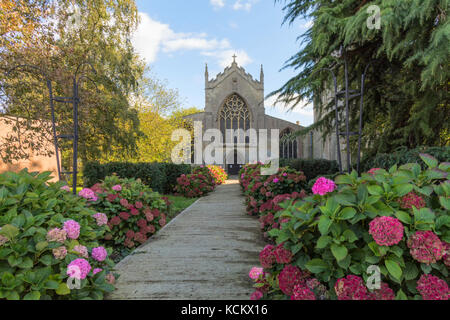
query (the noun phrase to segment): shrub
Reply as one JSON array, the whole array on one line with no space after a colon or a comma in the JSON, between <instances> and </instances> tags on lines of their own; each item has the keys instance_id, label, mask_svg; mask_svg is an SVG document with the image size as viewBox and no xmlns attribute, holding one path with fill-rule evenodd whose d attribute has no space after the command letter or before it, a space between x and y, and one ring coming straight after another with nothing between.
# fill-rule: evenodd
<instances>
[{"instance_id":1,"label":"shrub","mask_svg":"<svg viewBox=\"0 0 450 320\"><path fill-rule=\"evenodd\" d=\"M214 179L216 185L221 185L221 184L225 183L228 178L228 176L226 172L221 166L209 165L206 167L209 169L210 173Z\"/></svg>"},{"instance_id":2,"label":"shrub","mask_svg":"<svg viewBox=\"0 0 450 320\"><path fill-rule=\"evenodd\" d=\"M427 168L423 170L417 163L391 167L388 172L384 169L374 170L359 177L356 172L339 176L335 179L336 189L330 188L319 194L312 195L302 200L281 204L285 209L276 213L275 218L286 217L290 219L281 230L275 229L269 232L277 244L293 254L288 263L300 269L300 273L291 280L293 285L301 284L313 291L317 299L337 299L341 300L356 299L372 300L377 299L433 299L448 299L448 261L446 257L450 240L450 182L447 178L450 171L450 166L447 162L439 165L436 159L428 155L420 155ZM257 291L264 284L264 297L274 299L290 299L281 287L280 276L289 267L287 262L266 264L276 258L275 247L265 249L261 264L266 267L263 275L257 281ZM378 266L381 272L382 281L380 289L371 291L366 286L370 266ZM311 297L311 294L299 295Z\"/></svg>"},{"instance_id":3,"label":"shrub","mask_svg":"<svg viewBox=\"0 0 450 320\"><path fill-rule=\"evenodd\" d=\"M197 170L200 173L195 173L187 175L184 174L177 179L177 184L174 189L175 195L181 195L188 198L192 198L201 197L206 195L214 190L215 185L214 180L210 174L208 168L206 173L202 173L203 169L201 171Z\"/></svg>"},{"instance_id":4,"label":"shrub","mask_svg":"<svg viewBox=\"0 0 450 320\"><path fill-rule=\"evenodd\" d=\"M159 193L154 192L139 180L131 179L122 179L116 176L110 176L102 183L94 185L91 189L83 189L80 193L81 196L89 194L89 190L95 193L95 198L90 202L90 206L99 212L106 214L110 231L105 237L106 241L116 248L120 249L124 247L131 249L146 242L149 236L151 236L167 223L167 214L169 210L169 205L168 200L161 197Z\"/></svg>"},{"instance_id":5,"label":"shrub","mask_svg":"<svg viewBox=\"0 0 450 320\"><path fill-rule=\"evenodd\" d=\"M107 231L107 225L98 225L94 216L97 212L86 207L86 200L72 195L61 183L52 184L48 182L51 173L30 173L25 170L18 173L9 172L0 175L0 255L0 299L102 299L105 292L111 292L115 288L105 280L115 277L109 271L115 266L110 259L104 257L111 253L111 249L104 249L99 242ZM81 278L80 289L72 290L67 286L68 274ZM102 260L96 259L95 250L102 251Z\"/></svg>"},{"instance_id":6,"label":"shrub","mask_svg":"<svg viewBox=\"0 0 450 320\"><path fill-rule=\"evenodd\" d=\"M311 160L305 159L280 159L280 167L289 167L298 171L303 172L306 177L306 180L309 181L316 178L320 176L331 175L339 172L338 164L337 161L326 160L324 159L315 159Z\"/></svg>"},{"instance_id":7,"label":"shrub","mask_svg":"<svg viewBox=\"0 0 450 320\"><path fill-rule=\"evenodd\" d=\"M172 191L176 183L176 179L182 174L187 174L191 173L191 166L183 164L179 165L168 163L131 163L113 162L105 164L100 164L97 162L89 162L84 165L83 171L84 185L88 187L100 182L104 180L107 176L116 175L121 178L136 179L141 179L142 182L152 188L154 191L162 193L168 193Z\"/></svg>"},{"instance_id":8,"label":"shrub","mask_svg":"<svg viewBox=\"0 0 450 320\"><path fill-rule=\"evenodd\" d=\"M445 147L419 147L415 149L407 149L406 147L402 147L396 150L395 152L387 154L378 154L373 157L368 157L364 158L361 162L361 167L363 171L367 171L373 168L382 168L387 170L396 164L399 166L404 164L411 163L419 163L424 170L428 166L421 160L420 155L421 153L425 153L430 155L436 158L440 162L450 162L450 146Z\"/></svg>"}]
</instances>

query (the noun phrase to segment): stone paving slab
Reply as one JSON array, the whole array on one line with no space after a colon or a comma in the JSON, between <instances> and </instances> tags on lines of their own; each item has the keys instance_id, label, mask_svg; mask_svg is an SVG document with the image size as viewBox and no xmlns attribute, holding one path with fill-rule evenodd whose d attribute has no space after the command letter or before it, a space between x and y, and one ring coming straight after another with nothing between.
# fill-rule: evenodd
<instances>
[{"instance_id":1,"label":"stone paving slab","mask_svg":"<svg viewBox=\"0 0 450 320\"><path fill-rule=\"evenodd\" d=\"M259 265L258 256L265 244L260 233L258 220L245 214L244 200L237 180L230 180L225 184L220 186L211 194L199 200L174 219L154 237L123 260L116 267L116 271L121 275L117 283L117 290L108 296L109 299L177 300L248 300L250 295L254 290L252 281L247 277L251 267Z\"/></svg>"}]
</instances>

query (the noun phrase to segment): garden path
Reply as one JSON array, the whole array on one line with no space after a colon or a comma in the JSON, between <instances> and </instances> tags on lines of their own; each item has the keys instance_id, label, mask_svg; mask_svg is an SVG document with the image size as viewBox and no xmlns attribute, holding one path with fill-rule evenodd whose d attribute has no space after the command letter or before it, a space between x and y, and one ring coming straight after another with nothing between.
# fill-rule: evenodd
<instances>
[{"instance_id":1,"label":"garden path","mask_svg":"<svg viewBox=\"0 0 450 320\"><path fill-rule=\"evenodd\" d=\"M140 299L163 300L167 299L182 300L190 299L194 300L227 299L233 300L248 299L253 290L248 274L251 267L259 265L258 256L264 245L257 220L247 215L245 211L244 198L237 180L230 180L225 184L217 187L213 193L200 199L173 220L155 236L116 266L117 272L121 275L117 282L117 290L107 298L112 299Z\"/></svg>"}]
</instances>

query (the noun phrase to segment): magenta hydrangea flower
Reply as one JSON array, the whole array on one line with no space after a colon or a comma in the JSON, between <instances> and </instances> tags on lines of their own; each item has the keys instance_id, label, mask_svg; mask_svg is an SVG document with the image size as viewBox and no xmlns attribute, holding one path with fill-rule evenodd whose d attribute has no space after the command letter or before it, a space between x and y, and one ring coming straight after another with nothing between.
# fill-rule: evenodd
<instances>
[{"instance_id":1,"label":"magenta hydrangea flower","mask_svg":"<svg viewBox=\"0 0 450 320\"><path fill-rule=\"evenodd\" d=\"M368 293L368 300L395 300L395 294L393 290L391 289L387 283L382 282L379 290L375 290L372 292Z\"/></svg>"},{"instance_id":2,"label":"magenta hydrangea flower","mask_svg":"<svg viewBox=\"0 0 450 320\"><path fill-rule=\"evenodd\" d=\"M298 284L294 286L293 293L291 296L291 300L316 300L316 298L313 291L307 286L303 284Z\"/></svg>"},{"instance_id":3,"label":"magenta hydrangea flower","mask_svg":"<svg viewBox=\"0 0 450 320\"><path fill-rule=\"evenodd\" d=\"M327 179L323 177L320 177L315 183L312 189L312 190L314 194L318 194L322 196L334 191L336 188L334 181Z\"/></svg>"},{"instance_id":4,"label":"magenta hydrangea flower","mask_svg":"<svg viewBox=\"0 0 450 320\"><path fill-rule=\"evenodd\" d=\"M100 261L100 262L105 260L108 254L107 253L106 249L103 247L92 248L92 256L95 260Z\"/></svg>"},{"instance_id":5,"label":"magenta hydrangea flower","mask_svg":"<svg viewBox=\"0 0 450 320\"><path fill-rule=\"evenodd\" d=\"M280 180L277 178L273 179L274 184L275 183L278 183Z\"/></svg>"},{"instance_id":6,"label":"magenta hydrangea flower","mask_svg":"<svg viewBox=\"0 0 450 320\"><path fill-rule=\"evenodd\" d=\"M260 261L262 267L268 269L266 268L271 268L273 264L276 260L276 258L273 252L274 246L272 245L267 245L260 253L259 257Z\"/></svg>"},{"instance_id":7,"label":"magenta hydrangea flower","mask_svg":"<svg viewBox=\"0 0 450 320\"><path fill-rule=\"evenodd\" d=\"M74 245L73 251L75 252L80 256L87 259L89 257L88 252L88 250L86 246L80 245L76 245L75 247Z\"/></svg>"},{"instance_id":8,"label":"magenta hydrangea flower","mask_svg":"<svg viewBox=\"0 0 450 320\"><path fill-rule=\"evenodd\" d=\"M257 290L251 294L250 299L251 300L259 300L263 297L263 293L259 290Z\"/></svg>"},{"instance_id":9,"label":"magenta hydrangea flower","mask_svg":"<svg viewBox=\"0 0 450 320\"><path fill-rule=\"evenodd\" d=\"M52 252L55 259L61 260L65 258L67 254L67 250L65 246L61 246L61 247L53 249Z\"/></svg>"},{"instance_id":10,"label":"magenta hydrangea flower","mask_svg":"<svg viewBox=\"0 0 450 320\"><path fill-rule=\"evenodd\" d=\"M103 271L103 269L99 268L95 268L93 271L93 275L97 274L98 273Z\"/></svg>"},{"instance_id":11,"label":"magenta hydrangea flower","mask_svg":"<svg viewBox=\"0 0 450 320\"><path fill-rule=\"evenodd\" d=\"M298 267L290 265L286 265L283 270L282 270L278 276L279 286L283 293L284 293L290 297L293 293L294 287L299 284L304 284L304 280L302 280L302 273L300 269Z\"/></svg>"},{"instance_id":12,"label":"magenta hydrangea flower","mask_svg":"<svg viewBox=\"0 0 450 320\"><path fill-rule=\"evenodd\" d=\"M450 292L447 283L443 280L437 277L430 274L427 275L423 274L417 283L417 289L421 295L424 300L448 300Z\"/></svg>"},{"instance_id":13,"label":"magenta hydrangea flower","mask_svg":"<svg viewBox=\"0 0 450 320\"><path fill-rule=\"evenodd\" d=\"M264 273L263 268L259 267L253 267L249 273L249 277L254 280L256 280Z\"/></svg>"},{"instance_id":14,"label":"magenta hydrangea flower","mask_svg":"<svg viewBox=\"0 0 450 320\"><path fill-rule=\"evenodd\" d=\"M79 196L84 198L88 200L89 201L97 201L98 199L98 198L95 192L92 190L88 188L83 188L78 194Z\"/></svg>"},{"instance_id":15,"label":"magenta hydrangea flower","mask_svg":"<svg viewBox=\"0 0 450 320\"><path fill-rule=\"evenodd\" d=\"M89 273L91 269L91 267L88 261L84 259L80 258L79 259L73 260L68 266L67 271L67 275L70 277L81 280L85 279L86 277Z\"/></svg>"},{"instance_id":16,"label":"magenta hydrangea flower","mask_svg":"<svg viewBox=\"0 0 450 320\"><path fill-rule=\"evenodd\" d=\"M112 191L113 190L118 192L122 190L122 186L120 185L116 185L112 187Z\"/></svg>"},{"instance_id":17,"label":"magenta hydrangea flower","mask_svg":"<svg viewBox=\"0 0 450 320\"><path fill-rule=\"evenodd\" d=\"M291 251L287 249L284 248L284 244L282 243L275 248L274 253L277 263L283 264L287 264L291 262L293 255Z\"/></svg>"},{"instance_id":18,"label":"magenta hydrangea flower","mask_svg":"<svg viewBox=\"0 0 450 320\"><path fill-rule=\"evenodd\" d=\"M431 264L441 260L444 254L444 246L438 236L431 231L418 231L409 238L407 244L410 249L410 253L414 259L422 263Z\"/></svg>"},{"instance_id":19,"label":"magenta hydrangea flower","mask_svg":"<svg viewBox=\"0 0 450 320\"><path fill-rule=\"evenodd\" d=\"M107 216L103 213L97 213L92 216L96 219L96 221L98 226L100 226L107 225L108 221L108 220Z\"/></svg>"},{"instance_id":20,"label":"magenta hydrangea flower","mask_svg":"<svg viewBox=\"0 0 450 320\"><path fill-rule=\"evenodd\" d=\"M410 192L399 200L401 208L406 209L412 209L412 207L416 207L418 209L425 208L426 204L425 200L414 192Z\"/></svg>"},{"instance_id":21,"label":"magenta hydrangea flower","mask_svg":"<svg viewBox=\"0 0 450 320\"><path fill-rule=\"evenodd\" d=\"M373 168L369 170L368 173L373 176L374 176L377 171L382 169L380 168Z\"/></svg>"},{"instance_id":22,"label":"magenta hydrangea flower","mask_svg":"<svg viewBox=\"0 0 450 320\"><path fill-rule=\"evenodd\" d=\"M448 267L450 267L450 243L444 242L443 243L444 247L444 251L443 260L444 264Z\"/></svg>"},{"instance_id":23,"label":"magenta hydrangea flower","mask_svg":"<svg viewBox=\"0 0 450 320\"><path fill-rule=\"evenodd\" d=\"M73 220L69 220L64 223L64 227L63 228L67 233L68 238L75 240L78 239L78 238L80 234L80 227L79 223Z\"/></svg>"},{"instance_id":24,"label":"magenta hydrangea flower","mask_svg":"<svg viewBox=\"0 0 450 320\"><path fill-rule=\"evenodd\" d=\"M402 224L398 219L391 217L385 216L381 216L383 217L378 217L372 220L369 225L369 232L372 236L377 244L381 246L391 246L399 243L403 238L404 228Z\"/></svg>"},{"instance_id":25,"label":"magenta hydrangea flower","mask_svg":"<svg viewBox=\"0 0 450 320\"><path fill-rule=\"evenodd\" d=\"M56 228L49 230L46 236L47 241L51 242L55 242L64 243L67 238L67 232L64 230L57 228Z\"/></svg>"},{"instance_id":26,"label":"magenta hydrangea flower","mask_svg":"<svg viewBox=\"0 0 450 320\"><path fill-rule=\"evenodd\" d=\"M367 289L364 284L363 279L357 276L353 275L348 275L347 277L338 279L335 284L335 290L338 300L367 300Z\"/></svg>"}]
</instances>

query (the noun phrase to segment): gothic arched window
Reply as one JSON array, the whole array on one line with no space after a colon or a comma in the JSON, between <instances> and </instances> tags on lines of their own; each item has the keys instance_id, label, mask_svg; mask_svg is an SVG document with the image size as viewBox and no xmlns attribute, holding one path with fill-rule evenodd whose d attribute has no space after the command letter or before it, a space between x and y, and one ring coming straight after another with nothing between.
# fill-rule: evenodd
<instances>
[{"instance_id":1,"label":"gothic arched window","mask_svg":"<svg viewBox=\"0 0 450 320\"><path fill-rule=\"evenodd\" d=\"M226 129L242 129L246 132L250 127L250 112L245 102L240 96L236 94L231 94L225 101L220 111L218 116L221 133L225 136Z\"/></svg>"},{"instance_id":2,"label":"gothic arched window","mask_svg":"<svg viewBox=\"0 0 450 320\"><path fill-rule=\"evenodd\" d=\"M298 145L297 140L293 132L290 128L286 128L280 135L280 158L285 159L294 159L298 158Z\"/></svg>"}]
</instances>

